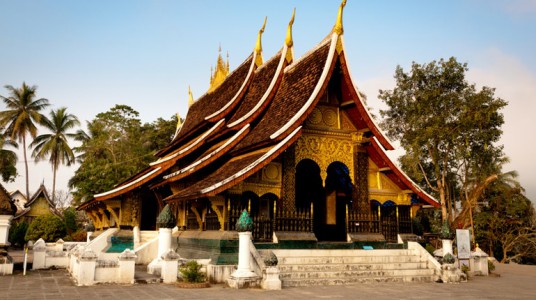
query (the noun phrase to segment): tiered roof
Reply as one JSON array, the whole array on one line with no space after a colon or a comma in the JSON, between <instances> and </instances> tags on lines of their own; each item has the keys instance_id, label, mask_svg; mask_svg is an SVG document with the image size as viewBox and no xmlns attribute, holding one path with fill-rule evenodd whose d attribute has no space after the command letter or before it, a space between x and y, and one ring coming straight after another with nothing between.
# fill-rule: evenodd
<instances>
[{"instance_id":1,"label":"tiered roof","mask_svg":"<svg viewBox=\"0 0 536 300\"><path fill-rule=\"evenodd\" d=\"M341 85L343 95L352 100L342 104L357 130L369 132L370 145L365 148L374 162L387 164L393 171L392 179L403 189L410 189L426 202L437 205L435 200L419 188L389 160L383 151L393 149L392 145L376 124L367 110L352 79L346 62L342 27L342 12L345 2L340 6L338 19L331 33L316 47L294 62L293 56L291 28L294 18L290 22L284 46L269 61L263 62L260 41L265 26L261 29L254 52L216 88L202 96L190 106L187 116L171 143L156 154L158 159L147 168L112 190L95 196L93 202L111 199L143 185L153 188L178 181L184 182L185 188L164 200L176 201L214 195L237 184L269 163L291 145L301 135L302 125L324 93L337 64L343 79Z\"/></svg>"}]
</instances>

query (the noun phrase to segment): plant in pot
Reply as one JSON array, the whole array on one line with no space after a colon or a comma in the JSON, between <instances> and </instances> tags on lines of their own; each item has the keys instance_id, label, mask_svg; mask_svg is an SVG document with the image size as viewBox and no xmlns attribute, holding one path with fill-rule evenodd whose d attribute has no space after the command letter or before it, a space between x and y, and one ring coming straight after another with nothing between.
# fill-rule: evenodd
<instances>
[{"instance_id":1,"label":"plant in pot","mask_svg":"<svg viewBox=\"0 0 536 300\"><path fill-rule=\"evenodd\" d=\"M452 243L453 237L454 239L454 234L451 229L447 221L444 221L441 229L440 236L442 243L443 256L444 256L449 253L453 255Z\"/></svg>"}]
</instances>

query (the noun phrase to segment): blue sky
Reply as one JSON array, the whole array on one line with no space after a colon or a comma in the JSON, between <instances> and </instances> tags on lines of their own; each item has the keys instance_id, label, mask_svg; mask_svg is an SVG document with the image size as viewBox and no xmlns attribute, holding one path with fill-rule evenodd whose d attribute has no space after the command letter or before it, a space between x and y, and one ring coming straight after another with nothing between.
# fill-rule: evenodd
<instances>
[{"instance_id":1,"label":"blue sky","mask_svg":"<svg viewBox=\"0 0 536 300\"><path fill-rule=\"evenodd\" d=\"M23 81L38 86L38 96L48 98L55 108L65 106L84 123L117 104L126 104L137 110L145 123L160 117L167 118L178 111L183 118L187 111L187 91L189 84L196 99L208 89L211 66L215 65L220 43L224 57L229 52L231 69L241 63L251 52L264 17L269 17L263 40L264 57L268 58L282 47L288 22L295 6L297 11L293 29L295 56L299 57L318 43L329 33L334 23L340 0L216 1L138 1L134 0L56 1L0 0L0 86L9 85L20 86ZM496 94L510 103L504 111L505 119L503 143L511 162L505 170L517 170L529 198L536 200L536 161L534 157L536 120L533 116L536 106L536 0L507 0L369 1L349 0L344 11L344 23L346 48L352 73L358 87L367 94L369 104L377 115L383 104L377 99L378 89L393 89L394 83L392 78L396 65L408 68L412 61L423 63L453 56L469 64L468 81L481 85L496 87ZM43 180L48 187L52 185L51 167L44 163L32 167L30 191L36 190ZM62 167L57 188L67 190L66 182L75 169ZM21 175L17 181L6 185L8 190L24 189L24 179ZM0 95L6 95L6 90L0 87ZM19 172L23 174L23 164L19 163Z\"/></svg>"}]
</instances>

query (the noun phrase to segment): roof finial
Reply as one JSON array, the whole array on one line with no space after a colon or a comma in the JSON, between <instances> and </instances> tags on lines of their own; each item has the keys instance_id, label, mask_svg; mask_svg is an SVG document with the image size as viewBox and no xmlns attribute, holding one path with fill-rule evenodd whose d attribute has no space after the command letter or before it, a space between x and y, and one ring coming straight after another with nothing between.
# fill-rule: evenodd
<instances>
[{"instance_id":1,"label":"roof finial","mask_svg":"<svg viewBox=\"0 0 536 300\"><path fill-rule=\"evenodd\" d=\"M188 107L191 107L194 103L193 95L191 91L190 86L188 88L188 93L189 97L188 102Z\"/></svg>"},{"instance_id":2,"label":"roof finial","mask_svg":"<svg viewBox=\"0 0 536 300\"><path fill-rule=\"evenodd\" d=\"M259 31L257 41L254 50L257 56L255 63L258 66L262 65L263 61L262 54L262 44L261 40L263 32L264 32L267 20L267 17L265 17L264 23L262 27Z\"/></svg>"},{"instance_id":3,"label":"roof finial","mask_svg":"<svg viewBox=\"0 0 536 300\"><path fill-rule=\"evenodd\" d=\"M296 8L294 8L292 16L290 21L289 21L286 38L285 41L286 44L289 48L293 46L292 29L293 23L294 23Z\"/></svg>"},{"instance_id":4,"label":"roof finial","mask_svg":"<svg viewBox=\"0 0 536 300\"><path fill-rule=\"evenodd\" d=\"M333 32L339 34L337 35L342 35L343 33L343 26L342 22L343 14L343 9L346 4L346 0L342 0L342 3L341 3L339 8L336 22L333 28Z\"/></svg>"},{"instance_id":5,"label":"roof finial","mask_svg":"<svg viewBox=\"0 0 536 300\"><path fill-rule=\"evenodd\" d=\"M177 119L177 130L182 124L182 120L179 113L177 111L176 115Z\"/></svg>"}]
</instances>

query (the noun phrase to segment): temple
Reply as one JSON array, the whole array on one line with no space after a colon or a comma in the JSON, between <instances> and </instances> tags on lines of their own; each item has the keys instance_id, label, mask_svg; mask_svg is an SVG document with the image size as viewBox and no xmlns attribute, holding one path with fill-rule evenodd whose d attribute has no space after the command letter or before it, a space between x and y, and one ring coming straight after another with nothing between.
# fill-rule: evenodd
<instances>
[{"instance_id":1,"label":"temple","mask_svg":"<svg viewBox=\"0 0 536 300\"><path fill-rule=\"evenodd\" d=\"M229 71L229 62L223 62L220 49L215 72L211 72L210 89L195 101L189 91L190 105L184 122L179 121L174 139L156 154L155 160L134 176L78 207L86 211L97 229L116 227L123 229L156 230L156 217L166 204L170 204L177 220L179 246L197 253L225 252L222 241L235 240L235 226L241 212L247 209L253 220L253 238L255 243L275 248L285 246L314 248L323 243L347 243L353 247L377 241L388 243L397 241L397 234L412 232L412 216L423 206L438 206L438 202L413 182L386 154L393 146L371 116L353 79L347 62L342 21L344 3L340 7L335 25L328 35L300 58L294 58L292 31L293 15L280 50L268 60L263 59L261 41L265 23L260 30L253 50L236 69Z\"/></svg>"}]
</instances>

